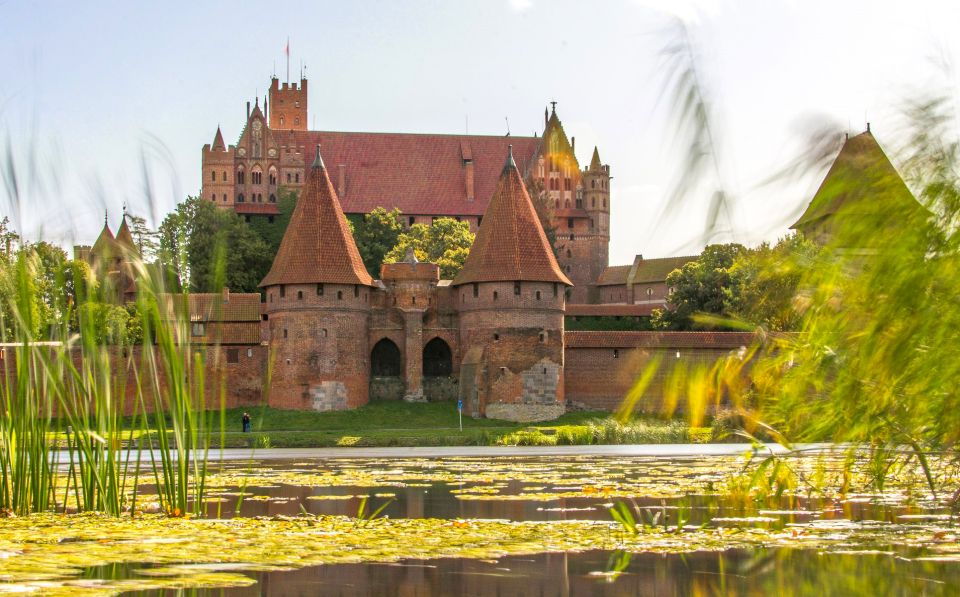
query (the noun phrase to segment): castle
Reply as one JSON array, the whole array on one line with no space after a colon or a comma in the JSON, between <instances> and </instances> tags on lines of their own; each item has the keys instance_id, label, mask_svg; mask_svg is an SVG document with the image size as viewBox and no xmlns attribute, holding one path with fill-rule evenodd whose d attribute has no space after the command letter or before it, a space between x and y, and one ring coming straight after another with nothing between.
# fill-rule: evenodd
<instances>
[{"instance_id":1,"label":"castle","mask_svg":"<svg viewBox=\"0 0 960 597\"><path fill-rule=\"evenodd\" d=\"M479 229L498 180L507 145L512 145L517 168L529 188L541 193L550 211L559 267L572 283L568 299L575 303L597 302L596 284L609 264L610 167L602 163L596 147L588 166L581 169L575 154L575 138L568 138L554 106L545 113L542 137L308 131L308 80L282 85L275 76L261 108L259 98L248 104L245 124L236 145L226 145L219 126L212 143L202 146L202 197L248 218L277 216L281 188L301 192L305 184L314 146L321 144L331 179L345 214L361 216L378 207L401 210L405 225L430 222L437 217L451 217L468 223L473 233Z\"/></svg>"}]
</instances>

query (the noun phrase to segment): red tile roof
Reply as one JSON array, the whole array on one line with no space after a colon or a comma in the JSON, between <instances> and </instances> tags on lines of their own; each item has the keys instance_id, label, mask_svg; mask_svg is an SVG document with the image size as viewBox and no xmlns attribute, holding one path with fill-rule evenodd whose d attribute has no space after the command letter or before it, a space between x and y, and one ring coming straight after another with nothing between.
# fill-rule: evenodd
<instances>
[{"instance_id":1,"label":"red tile roof","mask_svg":"<svg viewBox=\"0 0 960 597\"><path fill-rule=\"evenodd\" d=\"M739 332L660 332L628 331L624 332L606 331L567 331L564 335L566 346L570 348L703 348L734 349L752 344L756 338L755 333Z\"/></svg>"},{"instance_id":2,"label":"red tile roof","mask_svg":"<svg viewBox=\"0 0 960 597\"><path fill-rule=\"evenodd\" d=\"M597 286L614 285L626 285L627 283L629 274L633 266L631 265L622 265L620 266L609 266L602 271L597 282Z\"/></svg>"},{"instance_id":3,"label":"red tile roof","mask_svg":"<svg viewBox=\"0 0 960 597\"><path fill-rule=\"evenodd\" d=\"M631 281L633 284L659 282L665 282L668 275L675 269L680 269L687 263L698 260L698 256L677 256L652 259L641 259L636 263L637 267L636 271Z\"/></svg>"},{"instance_id":4,"label":"red tile roof","mask_svg":"<svg viewBox=\"0 0 960 597\"><path fill-rule=\"evenodd\" d=\"M269 273L261 282L260 287L282 284L307 283L327 283L373 285L373 280L365 268L327 172L320 157L320 146L318 145L315 160L309 171L301 196L297 203Z\"/></svg>"},{"instance_id":5,"label":"red tile roof","mask_svg":"<svg viewBox=\"0 0 960 597\"><path fill-rule=\"evenodd\" d=\"M508 153L508 157L465 264L453 281L454 285L476 282L503 281L532 281L555 282L573 285L561 271L538 218L512 154Z\"/></svg>"},{"instance_id":6,"label":"red tile roof","mask_svg":"<svg viewBox=\"0 0 960 597\"><path fill-rule=\"evenodd\" d=\"M565 315L570 316L629 316L633 317L644 316L650 316L654 309L663 308L663 305L653 304L567 304L565 308Z\"/></svg>"},{"instance_id":7,"label":"red tile roof","mask_svg":"<svg viewBox=\"0 0 960 597\"><path fill-rule=\"evenodd\" d=\"M310 148L322 144L324 157L335 183L335 188L339 188L340 165L344 165L345 183L343 196L339 197L345 213L368 213L377 207L396 207L407 215L483 215L496 187L507 146L512 143L520 171L525 173L538 151L541 139L534 137L311 131L273 131L274 137L280 145ZM467 201L465 162L468 158L473 162L475 199Z\"/></svg>"}]
</instances>

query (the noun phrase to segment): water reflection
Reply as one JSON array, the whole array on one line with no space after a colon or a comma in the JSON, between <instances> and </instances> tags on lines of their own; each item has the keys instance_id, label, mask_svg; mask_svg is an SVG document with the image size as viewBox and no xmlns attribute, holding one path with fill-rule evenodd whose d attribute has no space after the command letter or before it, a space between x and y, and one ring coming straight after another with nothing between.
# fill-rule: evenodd
<instances>
[{"instance_id":1,"label":"water reflection","mask_svg":"<svg viewBox=\"0 0 960 597\"><path fill-rule=\"evenodd\" d=\"M199 596L245 597L255 595L327 595L348 597L366 595L399 595L412 597L492 595L530 597L581 595L616 596L636 595L667 596L694 595L797 595L953 595L960 584L960 568L940 562L906 560L909 553L824 556L812 550L762 550L758 551L698 552L683 554L628 554L622 572L611 571L611 564L624 556L614 552L554 553L486 560L448 559L371 564L349 564L312 567L298 570L257 574L258 584L243 588L191 592ZM176 595L170 592L149 594Z\"/></svg>"}]
</instances>

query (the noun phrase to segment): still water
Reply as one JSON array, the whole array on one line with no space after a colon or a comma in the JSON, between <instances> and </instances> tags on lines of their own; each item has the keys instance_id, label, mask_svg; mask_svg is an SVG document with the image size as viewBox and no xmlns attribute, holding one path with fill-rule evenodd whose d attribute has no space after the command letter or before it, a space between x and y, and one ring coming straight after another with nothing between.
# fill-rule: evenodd
<instances>
[{"instance_id":1,"label":"still water","mask_svg":"<svg viewBox=\"0 0 960 597\"><path fill-rule=\"evenodd\" d=\"M954 541L951 509L925 492L908 466L889 479L883 492L868 492L855 463L852 474L838 465L848 456L797 456L784 461L801 479L795 488L763 498L729 491L748 469L743 455L682 457L566 456L478 458L320 459L226 462L210 478L208 518L253 517L276 518L318 515L357 516L359 509L394 519L504 520L527 521L611 520L610 505L626 502L641 523L673 530L681 540L688 533L733 533L746 528L768 529L773 533L803 533L806 525L861 524L891 531L868 546L853 543L827 548L721 548L710 551L678 549L676 553L625 552L609 549L497 557L486 559L454 558L335 564L264 572L240 571L256 581L252 586L195 590L196 595L770 595L960 595L960 566L955 558L916 545L904 546L896 539L905 525L936 521L947 531L930 531L939 543ZM86 569L85 579L121 579L149 573L149 567L125 564ZM843 484L843 491L814 492L808 488L814 478L821 487ZM143 499L149 501L150 488L145 486Z\"/></svg>"}]
</instances>

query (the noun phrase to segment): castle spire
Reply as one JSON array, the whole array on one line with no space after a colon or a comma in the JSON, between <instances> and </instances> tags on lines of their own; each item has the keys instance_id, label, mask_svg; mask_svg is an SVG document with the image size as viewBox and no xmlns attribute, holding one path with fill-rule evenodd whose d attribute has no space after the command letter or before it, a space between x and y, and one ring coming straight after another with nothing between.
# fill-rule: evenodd
<instances>
[{"instance_id":1,"label":"castle spire","mask_svg":"<svg viewBox=\"0 0 960 597\"><path fill-rule=\"evenodd\" d=\"M285 284L304 284L321 283L363 285L372 286L373 282L363 263L334 189L320 155L318 144L316 157L308 173L305 184L270 270L259 286L264 287Z\"/></svg>"},{"instance_id":2,"label":"castle spire","mask_svg":"<svg viewBox=\"0 0 960 597\"><path fill-rule=\"evenodd\" d=\"M589 168L592 171L599 171L602 166L597 147L595 146Z\"/></svg>"},{"instance_id":3,"label":"castle spire","mask_svg":"<svg viewBox=\"0 0 960 597\"><path fill-rule=\"evenodd\" d=\"M219 124L218 125L217 129L211 148L216 151L225 151L225 145Z\"/></svg>"},{"instance_id":4,"label":"castle spire","mask_svg":"<svg viewBox=\"0 0 960 597\"><path fill-rule=\"evenodd\" d=\"M453 281L454 285L478 282L511 281L529 281L552 282L573 285L560 269L513 158L511 146L499 181L482 220L476 239L464 266Z\"/></svg>"}]
</instances>

